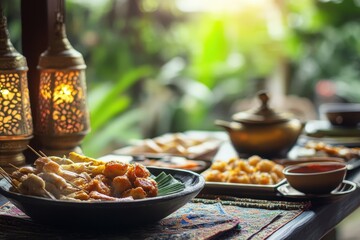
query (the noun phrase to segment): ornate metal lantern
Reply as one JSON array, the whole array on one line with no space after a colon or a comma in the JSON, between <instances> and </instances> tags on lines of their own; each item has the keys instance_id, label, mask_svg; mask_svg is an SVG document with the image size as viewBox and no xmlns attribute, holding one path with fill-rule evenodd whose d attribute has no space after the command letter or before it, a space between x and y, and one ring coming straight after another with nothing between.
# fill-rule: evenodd
<instances>
[{"instance_id":1,"label":"ornate metal lantern","mask_svg":"<svg viewBox=\"0 0 360 240\"><path fill-rule=\"evenodd\" d=\"M7 26L7 20L3 13L2 9L0 9L0 94L0 166L6 169L9 169L10 165L20 166L25 164L25 158L22 152L26 149L30 139L32 138L33 130L31 111L27 78L27 73L28 69L26 60L24 56L17 52L11 43Z\"/></svg>"},{"instance_id":2,"label":"ornate metal lantern","mask_svg":"<svg viewBox=\"0 0 360 240\"><path fill-rule=\"evenodd\" d=\"M79 151L79 145L89 130L89 116L86 101L86 87L85 70L86 66L82 55L72 47L66 36L63 14L59 11L57 14L56 24L54 34L50 41L48 49L40 55L38 67L40 71L40 80L39 99L35 130L35 135L38 139L45 153L51 155L56 155L60 156L65 155L71 151Z\"/></svg>"}]
</instances>

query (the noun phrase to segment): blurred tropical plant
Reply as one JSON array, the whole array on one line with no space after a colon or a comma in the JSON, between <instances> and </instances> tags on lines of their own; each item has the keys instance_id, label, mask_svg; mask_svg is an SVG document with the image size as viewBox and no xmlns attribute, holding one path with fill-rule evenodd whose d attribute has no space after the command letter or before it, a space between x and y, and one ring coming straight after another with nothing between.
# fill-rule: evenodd
<instances>
[{"instance_id":1,"label":"blurred tropical plant","mask_svg":"<svg viewBox=\"0 0 360 240\"><path fill-rule=\"evenodd\" d=\"M316 86L318 82L324 79L328 81L333 82L336 87L336 94L345 101L360 102L360 97L357 90L360 85L360 71L359 67L360 59L360 6L359 1L352 0L342 1L307 1L302 1L294 2L291 9L295 15L293 17L293 30L295 46L298 48L298 55L293 60L293 69L290 87L290 92L297 95L305 96L311 99L316 98ZM304 2L308 5L303 9Z\"/></svg>"},{"instance_id":2,"label":"blurred tropical plant","mask_svg":"<svg viewBox=\"0 0 360 240\"><path fill-rule=\"evenodd\" d=\"M214 119L228 114L232 103L237 99L252 96L259 84L258 79L268 75L276 64L276 60L284 55L281 39L268 34L267 18L261 16L266 9L266 5L252 5L241 14L224 12L214 14L205 12L191 13L180 12L175 1L161 2L146 0L140 1L108 1L102 5L102 14L90 14L94 9L78 7L79 1L69 1L67 25L71 41L80 45L74 47L83 52L88 66L89 97L92 125L92 133L88 135L83 144L84 151L92 155L98 155L124 144L131 138L152 137L167 132L185 131L190 129L211 130L217 129L213 123ZM81 42L75 40L81 29L86 29ZM254 16L254 20L249 21L249 16Z\"/></svg>"},{"instance_id":3,"label":"blurred tropical plant","mask_svg":"<svg viewBox=\"0 0 360 240\"><path fill-rule=\"evenodd\" d=\"M68 36L75 49L79 50L84 56L87 64L88 101L91 115L91 132L84 141L83 148L85 153L92 156L99 156L129 143L130 139L152 137L168 132L184 131L193 129L202 130L221 130L213 125L214 119L229 117L233 102L239 99L252 97L256 91L264 87L266 79L278 68L279 64L290 63L287 93L303 96L313 99L315 86L320 79L329 79L337 84L339 92L353 101L360 100L353 86L359 86L359 53L360 25L355 21L359 20L359 8L356 0L332 0L322 1L306 0L298 1L256 0L213 0L192 2L187 0L160 1L156 0L66 0L66 22ZM9 19L9 27L14 44L21 50L20 36L21 32L20 17L20 0L5 1Z\"/></svg>"}]
</instances>

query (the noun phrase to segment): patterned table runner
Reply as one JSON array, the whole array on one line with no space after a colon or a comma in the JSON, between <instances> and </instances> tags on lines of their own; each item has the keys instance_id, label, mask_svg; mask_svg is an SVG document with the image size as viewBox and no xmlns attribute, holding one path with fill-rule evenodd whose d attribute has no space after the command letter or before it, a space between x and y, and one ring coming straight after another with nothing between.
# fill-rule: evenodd
<instances>
[{"instance_id":1,"label":"patterned table runner","mask_svg":"<svg viewBox=\"0 0 360 240\"><path fill-rule=\"evenodd\" d=\"M204 195L202 199L198 197L158 223L139 227L135 229L116 231L107 231L102 232L100 228L95 232L88 232L57 228L41 225L34 222L11 203L9 202L0 207L0 239L29 239L29 235L33 239L147 239L226 239L265 239L278 229L290 221L310 207L309 202L291 202L259 200L221 196L212 196Z\"/></svg>"}]
</instances>

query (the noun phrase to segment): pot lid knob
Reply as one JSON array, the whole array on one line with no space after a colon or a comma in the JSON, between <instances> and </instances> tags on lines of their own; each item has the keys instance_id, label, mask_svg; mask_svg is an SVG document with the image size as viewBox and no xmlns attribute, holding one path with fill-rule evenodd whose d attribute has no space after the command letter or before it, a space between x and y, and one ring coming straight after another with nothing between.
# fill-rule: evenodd
<instances>
[{"instance_id":1,"label":"pot lid knob","mask_svg":"<svg viewBox=\"0 0 360 240\"><path fill-rule=\"evenodd\" d=\"M243 123L266 124L284 122L289 120L290 115L286 113L278 113L268 106L268 103L270 99L266 91L261 91L257 94L261 103L260 107L246 111L237 113L232 116L233 120L239 122Z\"/></svg>"}]
</instances>

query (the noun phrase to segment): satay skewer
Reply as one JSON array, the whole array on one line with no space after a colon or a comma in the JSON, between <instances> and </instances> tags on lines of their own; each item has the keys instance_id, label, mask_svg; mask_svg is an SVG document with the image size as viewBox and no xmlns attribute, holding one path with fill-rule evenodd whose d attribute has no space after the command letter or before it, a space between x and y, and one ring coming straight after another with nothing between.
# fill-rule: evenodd
<instances>
[{"instance_id":1,"label":"satay skewer","mask_svg":"<svg viewBox=\"0 0 360 240\"><path fill-rule=\"evenodd\" d=\"M18 187L14 183L10 175L1 167L0 168L0 175L8 182L17 190L18 190Z\"/></svg>"}]
</instances>

